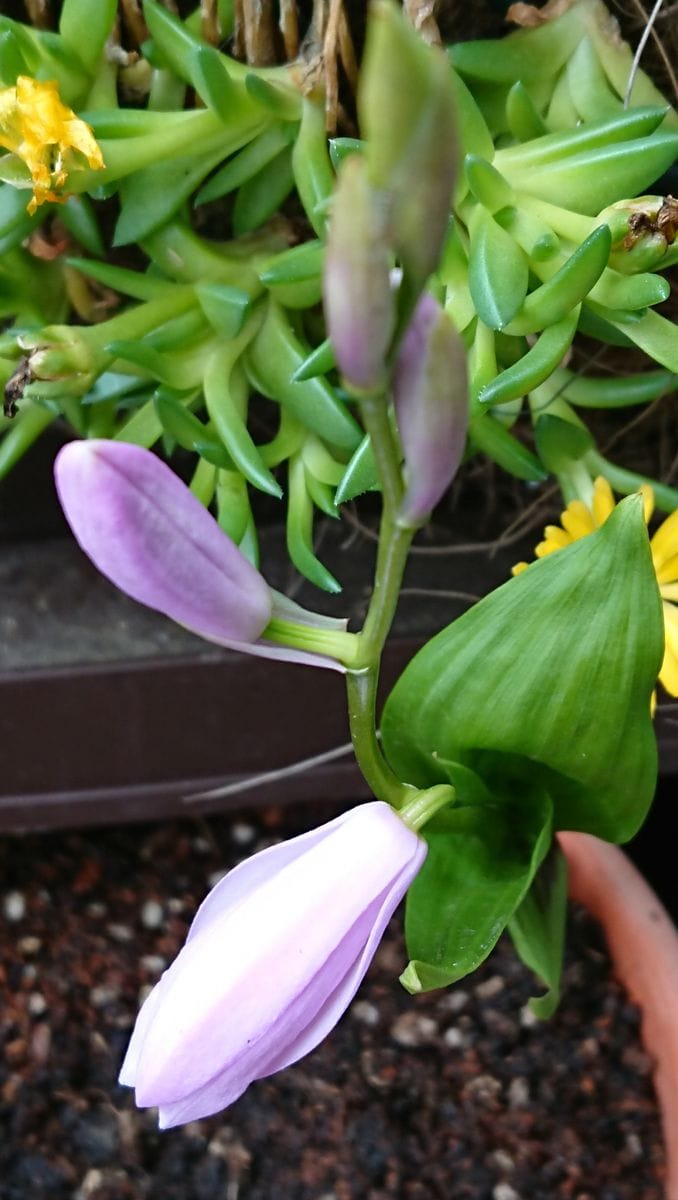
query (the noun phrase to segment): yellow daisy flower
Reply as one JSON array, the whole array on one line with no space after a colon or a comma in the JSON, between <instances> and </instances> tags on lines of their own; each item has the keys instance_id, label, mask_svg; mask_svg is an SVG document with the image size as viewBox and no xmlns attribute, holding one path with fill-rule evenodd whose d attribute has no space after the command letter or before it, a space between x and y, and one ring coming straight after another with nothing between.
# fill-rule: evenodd
<instances>
[{"instance_id":1,"label":"yellow daisy flower","mask_svg":"<svg viewBox=\"0 0 678 1200\"><path fill-rule=\"evenodd\" d=\"M664 521L651 538L650 545L653 563L662 600L665 634L665 652L658 680L672 697L678 697L678 509ZM608 480L599 476L594 483L592 503L590 507L580 500L573 500L561 515L561 526L549 525L544 529L544 540L536 546L535 555L540 558L566 546L599 528L615 508L614 496ZM654 508L654 495L649 484L640 488L644 498L645 521L649 521ZM514 576L527 568L527 563L522 562L513 567Z\"/></svg>"},{"instance_id":2,"label":"yellow daisy flower","mask_svg":"<svg viewBox=\"0 0 678 1200\"><path fill-rule=\"evenodd\" d=\"M62 202L65 198L63 191L70 171L82 169L81 155L92 169L104 168L103 156L90 127L61 102L56 81L40 82L26 76L18 76L15 87L0 88L0 144L23 161L30 170L34 195L28 205L28 212L33 214L38 206L47 201Z\"/></svg>"}]
</instances>

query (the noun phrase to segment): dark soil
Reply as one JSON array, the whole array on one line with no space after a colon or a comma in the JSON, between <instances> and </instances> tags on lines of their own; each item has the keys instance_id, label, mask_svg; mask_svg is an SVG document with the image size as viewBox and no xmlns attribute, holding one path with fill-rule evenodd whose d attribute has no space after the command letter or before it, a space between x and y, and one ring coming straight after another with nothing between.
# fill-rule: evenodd
<instances>
[{"instance_id":1,"label":"dark soil","mask_svg":"<svg viewBox=\"0 0 678 1200\"><path fill-rule=\"evenodd\" d=\"M227 1114L163 1133L157 1132L154 1112L135 1110L130 1092L115 1081L140 998L179 949L194 910L215 875L272 839L293 834L331 814L306 807L246 817L79 834L34 836L1 842L0 1014L0 1200L502 1200L661 1200L662 1149L648 1061L639 1043L637 1014L613 981L599 934L580 911L572 914L563 1002L556 1018L544 1025L535 1022L525 1007L534 983L503 944L475 976L452 989L413 1000L396 982L405 960L400 923L394 921L359 995L332 1036L312 1056L270 1080L255 1084Z\"/></svg>"}]
</instances>

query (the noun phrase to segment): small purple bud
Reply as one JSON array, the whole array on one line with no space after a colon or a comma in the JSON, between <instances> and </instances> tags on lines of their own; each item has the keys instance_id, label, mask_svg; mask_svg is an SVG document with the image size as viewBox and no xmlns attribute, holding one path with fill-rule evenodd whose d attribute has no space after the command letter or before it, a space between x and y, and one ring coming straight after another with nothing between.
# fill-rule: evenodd
<instances>
[{"instance_id":1,"label":"small purple bud","mask_svg":"<svg viewBox=\"0 0 678 1200\"><path fill-rule=\"evenodd\" d=\"M399 347L394 366L393 383L394 404L404 458L405 492L398 518L402 525L417 526L425 520L446 491L458 469L464 450L468 420L467 376L465 349L450 319L431 294L423 293Z\"/></svg>"},{"instance_id":2,"label":"small purple bud","mask_svg":"<svg viewBox=\"0 0 678 1200\"><path fill-rule=\"evenodd\" d=\"M386 358L395 327L395 301L389 277L390 257L382 203L378 194L367 182L365 165L360 155L351 155L342 165L334 198L325 258L324 287L324 306L327 327L344 384L357 391L373 391L384 386L386 377Z\"/></svg>"},{"instance_id":3,"label":"small purple bud","mask_svg":"<svg viewBox=\"0 0 678 1200\"><path fill-rule=\"evenodd\" d=\"M331 1031L352 999L372 959L387 922L423 863L427 847L387 804L374 802L358 807L314 831L267 849L237 867L218 883L200 907L179 956L154 988L140 1011L121 1072L120 1083L135 1088L137 1105L158 1106L161 1129L216 1113L235 1101L254 1080L275 1073L306 1055Z\"/></svg>"}]
</instances>

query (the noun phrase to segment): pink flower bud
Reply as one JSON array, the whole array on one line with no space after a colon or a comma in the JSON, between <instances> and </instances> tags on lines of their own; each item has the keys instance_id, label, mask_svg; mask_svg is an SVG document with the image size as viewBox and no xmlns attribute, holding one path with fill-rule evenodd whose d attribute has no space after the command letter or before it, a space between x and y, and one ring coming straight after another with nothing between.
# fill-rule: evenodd
<instances>
[{"instance_id":1,"label":"pink flower bud","mask_svg":"<svg viewBox=\"0 0 678 1200\"><path fill-rule=\"evenodd\" d=\"M424 292L417 305L413 318L402 339L394 365L393 398L403 452L406 489L398 519L404 525L416 526L425 520L446 491L458 469L464 450L468 420L466 358L463 344L447 314L430 294Z\"/></svg>"},{"instance_id":2,"label":"pink flower bud","mask_svg":"<svg viewBox=\"0 0 678 1200\"><path fill-rule=\"evenodd\" d=\"M423 863L427 847L387 804L377 801L358 807L314 831L265 850L240 865L217 884L200 907L179 956L152 991L140 1011L119 1080L135 1089L139 1106L159 1106L162 1129L218 1112L237 1099L251 1082L284 1068L311 1051L332 1029L352 999L370 963L389 918Z\"/></svg>"},{"instance_id":3,"label":"pink flower bud","mask_svg":"<svg viewBox=\"0 0 678 1200\"><path fill-rule=\"evenodd\" d=\"M345 629L345 622L307 611L271 590L262 576L226 535L206 509L166 464L151 452L133 444L104 440L73 441L60 450L55 463L55 480L62 507L79 544L101 572L129 596L161 612L198 635L217 644L256 655L343 670L333 655L330 634ZM271 618L281 618L318 633L317 642L328 644L327 655L261 640Z\"/></svg>"}]
</instances>

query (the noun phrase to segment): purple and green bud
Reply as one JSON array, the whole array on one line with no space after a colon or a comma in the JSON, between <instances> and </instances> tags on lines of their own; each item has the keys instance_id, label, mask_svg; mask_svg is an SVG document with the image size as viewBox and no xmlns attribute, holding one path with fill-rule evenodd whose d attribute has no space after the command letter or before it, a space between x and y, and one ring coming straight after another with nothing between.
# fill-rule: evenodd
<instances>
[{"instance_id":1,"label":"purple and green bud","mask_svg":"<svg viewBox=\"0 0 678 1200\"><path fill-rule=\"evenodd\" d=\"M441 49L425 44L399 10L388 0L377 0L371 10L358 99L361 134L366 138L365 157L369 182L383 197L388 210L389 234L404 271L404 294L411 307L438 263L447 230L459 158L455 114L455 95L449 61Z\"/></svg>"},{"instance_id":2,"label":"purple and green bud","mask_svg":"<svg viewBox=\"0 0 678 1200\"><path fill-rule=\"evenodd\" d=\"M389 275L391 255L387 237L383 198L369 184L362 156L352 155L342 165L332 207L332 213L325 256L324 285L324 308L328 332L343 381L349 389L358 392L373 392L385 388L387 374L386 361L395 326L395 301Z\"/></svg>"},{"instance_id":3,"label":"purple and green bud","mask_svg":"<svg viewBox=\"0 0 678 1200\"><path fill-rule=\"evenodd\" d=\"M446 312L430 294L425 293L420 299L399 347L393 374L393 399L404 458L405 492L398 516L400 525L415 527L423 523L440 500L456 474L464 451L468 421L467 377L466 355L463 344Z\"/></svg>"},{"instance_id":4,"label":"purple and green bud","mask_svg":"<svg viewBox=\"0 0 678 1200\"><path fill-rule=\"evenodd\" d=\"M217 884L198 910L181 953L148 996L140 1012L120 1075L120 1083L134 1088L139 1107L158 1106L161 1129L217 1113L235 1101L253 1081L275 1073L306 1055L331 1031L355 995L390 918L426 858L427 846L386 803L375 801L352 810L316 830L267 849L238 866Z\"/></svg>"}]
</instances>

